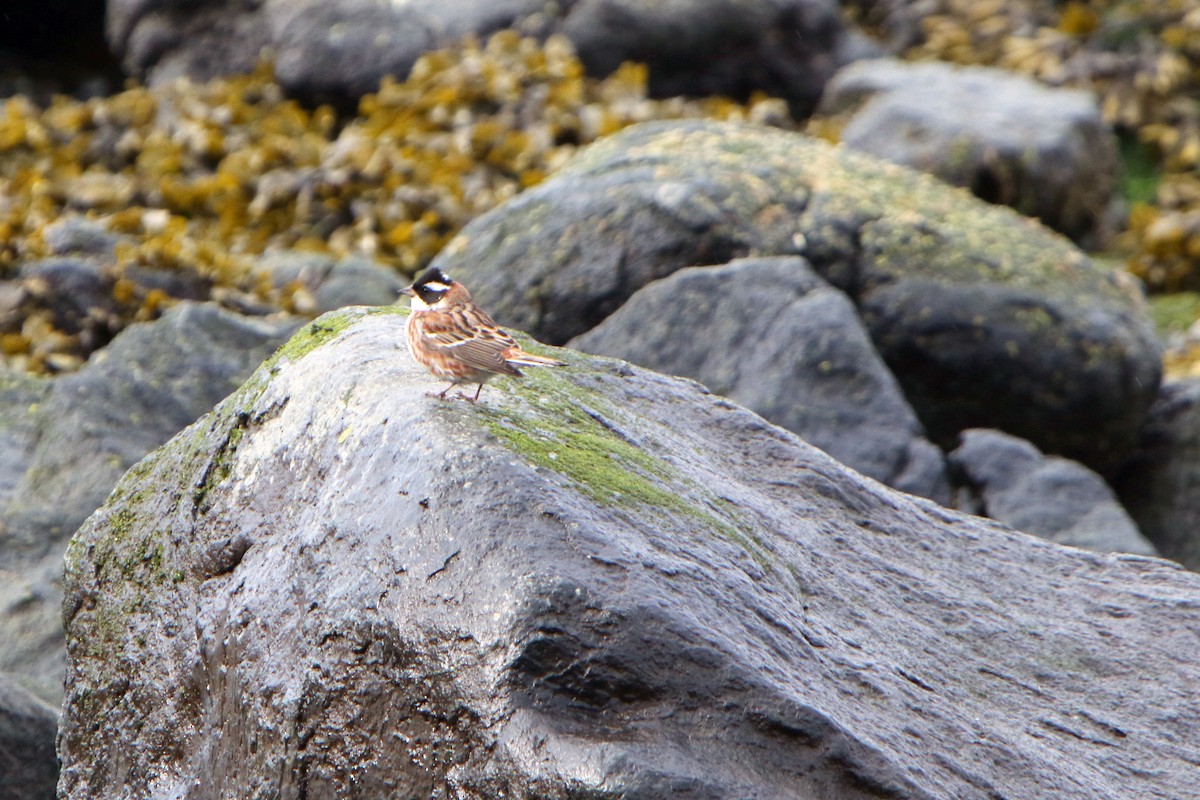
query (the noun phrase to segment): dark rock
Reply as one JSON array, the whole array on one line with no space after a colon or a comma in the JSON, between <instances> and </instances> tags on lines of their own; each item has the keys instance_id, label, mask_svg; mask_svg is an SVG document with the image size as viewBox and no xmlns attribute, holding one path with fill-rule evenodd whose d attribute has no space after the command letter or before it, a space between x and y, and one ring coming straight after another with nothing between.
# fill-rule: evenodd
<instances>
[{"instance_id":1,"label":"dark rock","mask_svg":"<svg viewBox=\"0 0 1200 800\"><path fill-rule=\"evenodd\" d=\"M1119 162L1116 139L1100 112L1095 97L1088 92L1047 87L1023 76L996 69L957 66L935 62L913 64L886 58L849 64L836 74L822 97L822 111L848 115L841 140L850 147L930 173L989 202L1008 205L1089 246L1101 245L1109 231L1104 230L1117 181Z\"/></svg>"},{"instance_id":2,"label":"dark rock","mask_svg":"<svg viewBox=\"0 0 1200 800\"><path fill-rule=\"evenodd\" d=\"M997 431L971 430L962 434L962 444L949 455L950 464L957 469L968 486L977 507L972 510L1022 531L1062 544L1103 552L1122 552L1156 556L1156 549L1141 533L1102 478L1076 462L1056 457L1046 457L1030 443Z\"/></svg>"},{"instance_id":3,"label":"dark rock","mask_svg":"<svg viewBox=\"0 0 1200 800\"><path fill-rule=\"evenodd\" d=\"M14 403L0 418L0 462L3 466L0 499L0 569L10 576L0 584L0 670L21 674L43 697L56 701L60 695L63 656L60 614L62 555L67 539L107 495L121 474L146 454L195 419L235 388L300 322L294 319L246 319L209 305L180 304L154 323L131 326L78 372L49 381L12 378L10 394L0 398Z\"/></svg>"},{"instance_id":4,"label":"dark rock","mask_svg":"<svg viewBox=\"0 0 1200 800\"><path fill-rule=\"evenodd\" d=\"M175 300L183 300L201 302L208 299L212 291L214 284L211 277L184 270L148 268L130 265L124 268L123 274L133 285L136 295L143 300L152 292L157 292Z\"/></svg>"},{"instance_id":5,"label":"dark rock","mask_svg":"<svg viewBox=\"0 0 1200 800\"><path fill-rule=\"evenodd\" d=\"M43 702L23 688L10 676L0 673L0 800L51 800L55 799L59 765L55 749L58 720L58 710Z\"/></svg>"},{"instance_id":6,"label":"dark rock","mask_svg":"<svg viewBox=\"0 0 1200 800\"><path fill-rule=\"evenodd\" d=\"M838 4L824 0L641 0L592 0L569 4L561 30L571 39L590 74L607 75L629 60L648 64L651 93L657 96L694 95L725 95L745 98L757 89L787 99L798 117L809 115L834 69L844 33Z\"/></svg>"},{"instance_id":7,"label":"dark rock","mask_svg":"<svg viewBox=\"0 0 1200 800\"><path fill-rule=\"evenodd\" d=\"M0 18L0 98L22 93L40 104L49 105L54 95L71 95L81 99L111 94L121 81L119 68L106 45L104 37L105 0L5 0Z\"/></svg>"},{"instance_id":8,"label":"dark rock","mask_svg":"<svg viewBox=\"0 0 1200 800\"><path fill-rule=\"evenodd\" d=\"M1164 384L1158 399L1151 408L1140 447L1116 477L1114 485L1122 501L1145 535L1164 556L1178 561L1192 570L1200 570L1200 380L1193 379Z\"/></svg>"},{"instance_id":9,"label":"dark rock","mask_svg":"<svg viewBox=\"0 0 1200 800\"><path fill-rule=\"evenodd\" d=\"M69 257L45 259L23 263L19 273L29 301L49 311L54 327L71 334L83 334L107 342L118 323L116 316L117 305L113 293L115 276L111 270L91 259Z\"/></svg>"},{"instance_id":10,"label":"dark rock","mask_svg":"<svg viewBox=\"0 0 1200 800\"><path fill-rule=\"evenodd\" d=\"M376 89L384 76L406 77L415 61L427 51L510 27L543 38L561 32L573 41L586 68L594 75L606 76L624 62L634 60L649 64L650 91L657 96L718 94L746 97L755 89L788 99L798 114L810 112L841 57L843 28L837 3L832 0L734 0L660 2L609 0L547 4L541 0L411 0L399 4L368 0L299 0L250 4L225 0L202 0L181 4L174 0L112 0L108 14L109 40L129 71L160 81L183 75L204 79L251 69L265 48L275 54L276 77L290 93L351 102Z\"/></svg>"},{"instance_id":11,"label":"dark rock","mask_svg":"<svg viewBox=\"0 0 1200 800\"><path fill-rule=\"evenodd\" d=\"M194 0L182 3L172 0L109 0L106 5L106 34L110 48L118 57L127 73L161 83L185 76L202 81L229 74L245 74L251 72L270 43L269 30L254 11L265 4L258 2L247 5L237 0Z\"/></svg>"},{"instance_id":12,"label":"dark rock","mask_svg":"<svg viewBox=\"0 0 1200 800\"><path fill-rule=\"evenodd\" d=\"M999 428L1101 470L1108 470L1133 448L1161 375L1161 349L1135 280L1096 265L1067 241L1006 209L988 205L926 176L797 134L709 121L636 125L587 148L553 178L472 222L433 262L465 283L498 320L559 344L596 326L642 286L684 267L722 263L743 255L803 255L823 278L851 296L881 354L933 440L953 448L958 432L969 427Z\"/></svg>"},{"instance_id":13,"label":"dark rock","mask_svg":"<svg viewBox=\"0 0 1200 800\"><path fill-rule=\"evenodd\" d=\"M657 371L693 378L769 420L792 431L854 469L894 487L948 504L950 493L941 452L925 438L917 418L874 349L849 299L816 275L802 257L733 260L728 266L685 269L643 288L598 327L569 342L572 348L626 359Z\"/></svg>"},{"instance_id":14,"label":"dark rock","mask_svg":"<svg viewBox=\"0 0 1200 800\"><path fill-rule=\"evenodd\" d=\"M387 75L405 77L418 57L424 52L435 49L440 44L434 28L434 20L420 2L383 3L372 0L303 0L263 7L271 45L278 50L275 71L279 83L291 91L318 97L342 96L354 98L377 90L381 79Z\"/></svg>"},{"instance_id":15,"label":"dark rock","mask_svg":"<svg viewBox=\"0 0 1200 800\"><path fill-rule=\"evenodd\" d=\"M902 495L851 472L792 435L695 385L601 359L562 352L573 366L495 382L477 405L426 397L433 381L396 348L400 313L336 312L307 327L240 391L135 468L73 540L66 560L70 667L60 742L62 800L115 796L695 798L1187 797L1193 792L1198 711L1180 698L1200 679L1190 628L1200 625L1200 577L1164 561L1067 549Z\"/></svg>"}]
</instances>

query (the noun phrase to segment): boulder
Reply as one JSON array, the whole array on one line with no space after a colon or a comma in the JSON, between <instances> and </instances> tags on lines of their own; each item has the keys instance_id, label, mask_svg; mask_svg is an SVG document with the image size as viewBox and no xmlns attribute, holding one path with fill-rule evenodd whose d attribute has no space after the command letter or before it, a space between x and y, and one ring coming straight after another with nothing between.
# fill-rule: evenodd
<instances>
[{"instance_id":1,"label":"boulder","mask_svg":"<svg viewBox=\"0 0 1200 800\"><path fill-rule=\"evenodd\" d=\"M252 70L264 51L273 53L276 77L290 93L334 99L353 105L362 94L376 91L383 76L407 77L413 64L425 52L511 27L542 38L560 33L572 40L588 73L604 77L628 60L649 64L650 91L657 96L718 94L745 97L755 90L788 99L798 114L809 114L841 58L843 27L837 3L832 0L595 0L550 4L537 0L412 0L400 3L371 0L262 0L252 3L206 0L181 4L175 0L113 0L108 5L108 36L127 70L157 82L184 75L202 79Z\"/></svg>"},{"instance_id":2,"label":"boulder","mask_svg":"<svg viewBox=\"0 0 1200 800\"><path fill-rule=\"evenodd\" d=\"M0 416L0 575L0 642L0 669L17 674L42 697L57 703L62 692L61 564L66 542L75 530L104 500L122 473L229 393L300 324L295 318L248 319L207 304L180 304L155 322L131 326L78 372L50 380L10 376L0 391L6 409Z\"/></svg>"},{"instance_id":3,"label":"boulder","mask_svg":"<svg viewBox=\"0 0 1200 800\"><path fill-rule=\"evenodd\" d=\"M897 383L875 351L849 298L817 276L802 257L739 259L724 266L683 269L636 292L618 311L590 331L570 341L571 348L621 358L660 372L692 378L818 446L844 464L896 488L949 504L950 492L941 452L927 438Z\"/></svg>"},{"instance_id":4,"label":"boulder","mask_svg":"<svg viewBox=\"0 0 1200 800\"><path fill-rule=\"evenodd\" d=\"M357 257L335 259L324 254L295 251L278 251L264 255L254 269L255 277L264 278L277 291L291 291L290 305L302 313L321 313L350 305L389 305L397 300L399 290L408 284L396 271L369 259Z\"/></svg>"},{"instance_id":5,"label":"boulder","mask_svg":"<svg viewBox=\"0 0 1200 800\"><path fill-rule=\"evenodd\" d=\"M656 96L693 95L719 95L746 97L756 90L787 99L797 117L807 116L813 110L847 43L838 3L822 0L585 0L567 5L560 30L571 39L590 75L607 75L627 60L648 64L651 93Z\"/></svg>"},{"instance_id":6,"label":"boulder","mask_svg":"<svg viewBox=\"0 0 1200 800\"><path fill-rule=\"evenodd\" d=\"M55 800L59 765L55 748L59 712L29 692L10 676L0 673L0 800Z\"/></svg>"},{"instance_id":7,"label":"boulder","mask_svg":"<svg viewBox=\"0 0 1200 800\"><path fill-rule=\"evenodd\" d=\"M688 798L1185 797L1193 793L1199 714L1185 699L1200 677L1191 629L1200 625L1200 577L1166 561L1065 548L889 490L695 383L564 351L569 367L491 383L477 404L426 396L435 383L398 348L401 312L337 311L304 328L238 392L134 468L73 539L67 557L68 686L60 738L60 797L373 797Z\"/></svg>"},{"instance_id":8,"label":"boulder","mask_svg":"<svg viewBox=\"0 0 1200 800\"><path fill-rule=\"evenodd\" d=\"M849 147L930 173L989 202L1007 205L1092 248L1104 244L1120 166L1116 137L1102 115L1095 96L1085 91L1047 87L1029 78L994 68L956 66L943 63L908 63L892 59L872 59L847 65L830 80L821 102L821 112L845 117L841 138Z\"/></svg>"},{"instance_id":9,"label":"boulder","mask_svg":"<svg viewBox=\"0 0 1200 800\"><path fill-rule=\"evenodd\" d=\"M85 348L89 353L101 343L107 343L118 326L116 301L113 292L116 277L112 270L90 258L60 257L29 261L22 264L19 275L29 303L46 311L50 322L59 330L79 337L85 341Z\"/></svg>"},{"instance_id":10,"label":"boulder","mask_svg":"<svg viewBox=\"0 0 1200 800\"><path fill-rule=\"evenodd\" d=\"M970 430L963 433L961 445L949 455L949 462L967 489L957 506L1002 522L1014 528L1062 544L1103 552L1122 552L1157 556L1156 548L1143 536L1102 477L1078 463L1058 457L1046 457L1030 443L997 431Z\"/></svg>"},{"instance_id":11,"label":"boulder","mask_svg":"<svg viewBox=\"0 0 1200 800\"><path fill-rule=\"evenodd\" d=\"M1068 241L1008 209L990 206L925 175L795 133L733 124L696 121L645 123L594 143L547 181L469 223L433 262L464 282L498 320L560 344L598 325L641 287L684 267L720 264L742 255L803 256L827 282L849 295L873 340L932 439L948 450L966 427L996 428L1027 439L1046 452L1065 455L1104 472L1132 450L1161 377L1161 349L1136 280L1095 264Z\"/></svg>"},{"instance_id":12,"label":"boulder","mask_svg":"<svg viewBox=\"0 0 1200 800\"><path fill-rule=\"evenodd\" d=\"M1200 380L1190 379L1166 383L1151 409L1139 448L1116 476L1114 486L1123 503L1142 531L1164 556L1176 560L1193 570L1200 570Z\"/></svg>"}]
</instances>

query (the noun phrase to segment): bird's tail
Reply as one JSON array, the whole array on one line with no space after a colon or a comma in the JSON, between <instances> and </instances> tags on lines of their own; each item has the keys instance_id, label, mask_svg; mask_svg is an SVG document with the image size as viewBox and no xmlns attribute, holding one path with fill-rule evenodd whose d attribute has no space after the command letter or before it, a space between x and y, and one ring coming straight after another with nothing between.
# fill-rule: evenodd
<instances>
[{"instance_id":1,"label":"bird's tail","mask_svg":"<svg viewBox=\"0 0 1200 800\"><path fill-rule=\"evenodd\" d=\"M529 366L540 367L544 366L555 367L567 366L566 362L560 360L534 355L519 349L505 356L505 360L508 364L516 366Z\"/></svg>"}]
</instances>

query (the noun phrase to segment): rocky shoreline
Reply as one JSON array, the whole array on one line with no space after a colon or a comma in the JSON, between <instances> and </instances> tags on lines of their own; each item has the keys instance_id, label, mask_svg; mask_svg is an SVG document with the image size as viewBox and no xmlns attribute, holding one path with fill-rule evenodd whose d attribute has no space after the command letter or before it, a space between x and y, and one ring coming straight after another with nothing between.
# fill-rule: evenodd
<instances>
[{"instance_id":1,"label":"rocky shoreline","mask_svg":"<svg viewBox=\"0 0 1200 800\"><path fill-rule=\"evenodd\" d=\"M955 2L920 23L884 6L810 1L686 4L465 4L457 16L432 4L270 3L237 7L109 0L108 43L144 85L71 97L11 96L0 109L0 633L0 719L29 770L0 782L0 799L54 796L52 705L63 700L60 797L217 796L222 774L247 797L282 773L274 792L366 796L791 796L877 785L906 798L987 790L1021 797L1182 795L1195 720L1174 706L1196 663L1165 643L1194 622L1196 576L1149 555L1200 569L1200 400L1182 344L1167 357L1142 290L1191 286L1187 151L1196 120L1179 116L1167 144L1159 96L1197 81L1189 16L1146 16L1140 61L1116 45L1092 95L1074 88L1121 19L996 6L991 31L957 50ZM466 283L503 324L569 350L567 376L495 384L477 409L425 399L404 349L395 290L431 261ZM1129 187L1131 134L1161 150L1155 205ZM731 731L732 760L679 748L686 729ZM989 754L957 750L969 706L997 748ZM1158 94L1129 96L1137 68L1157 71ZM1115 748L1107 766L1091 767L1079 741ZM281 587L315 606L292 615L272 592ZM373 762L370 731L404 739ZM1080 248L1128 254L1132 275ZM277 664L274 647L315 665L310 673ZM652 744L639 755L609 736L618 729ZM937 618L919 647L900 631ZM904 52L957 62L911 64L885 57ZM502 600L488 572L520 579ZM738 762L779 780L745 779ZM690 760L722 765L701 777Z\"/></svg>"}]
</instances>

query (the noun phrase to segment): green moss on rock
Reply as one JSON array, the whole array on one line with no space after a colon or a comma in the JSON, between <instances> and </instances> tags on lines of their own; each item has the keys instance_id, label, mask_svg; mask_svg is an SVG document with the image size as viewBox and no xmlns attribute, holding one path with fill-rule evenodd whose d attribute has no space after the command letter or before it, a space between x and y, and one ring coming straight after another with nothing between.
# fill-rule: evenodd
<instances>
[{"instance_id":1,"label":"green moss on rock","mask_svg":"<svg viewBox=\"0 0 1200 800\"><path fill-rule=\"evenodd\" d=\"M642 442L638 424L606 400L602 388L591 388L568 371L528 370L525 378L501 384L515 401L474 406L488 431L529 464L559 474L580 492L603 506L643 515L648 520L657 516L676 521L689 520L695 523L694 532L711 531L746 551L762 568L769 569L772 563L767 551L739 510L687 478L667 460L656 454L667 446L648 438ZM570 351L555 351L554 356L579 361ZM523 340L522 345L537 353L539 348ZM588 366L596 366L595 359L589 359Z\"/></svg>"}]
</instances>

